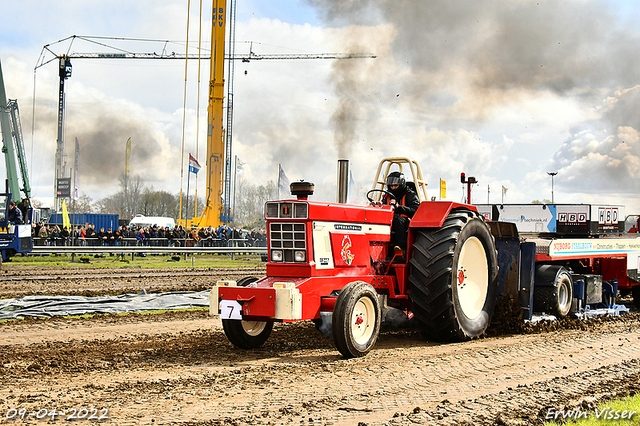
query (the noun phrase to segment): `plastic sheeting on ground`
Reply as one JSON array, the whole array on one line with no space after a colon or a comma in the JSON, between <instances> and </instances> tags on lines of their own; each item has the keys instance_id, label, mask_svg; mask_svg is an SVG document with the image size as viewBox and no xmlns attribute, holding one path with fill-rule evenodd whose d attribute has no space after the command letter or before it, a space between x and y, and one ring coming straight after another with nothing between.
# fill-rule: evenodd
<instances>
[{"instance_id":1,"label":"plastic sheeting on ground","mask_svg":"<svg viewBox=\"0 0 640 426\"><path fill-rule=\"evenodd\" d=\"M24 317L44 317L78 315L100 313L116 313L149 311L165 309L182 309L194 307L209 307L209 290L198 292L185 292L147 293L143 291L137 294L126 294L115 296L86 297L82 296L28 296L18 299L0 299L0 320Z\"/></svg>"}]
</instances>

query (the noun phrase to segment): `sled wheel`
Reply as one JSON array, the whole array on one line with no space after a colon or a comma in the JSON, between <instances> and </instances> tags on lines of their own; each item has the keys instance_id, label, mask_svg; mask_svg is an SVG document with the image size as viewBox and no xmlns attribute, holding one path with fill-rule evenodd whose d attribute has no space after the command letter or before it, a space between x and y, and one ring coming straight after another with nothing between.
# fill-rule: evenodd
<instances>
[{"instance_id":1,"label":"sled wheel","mask_svg":"<svg viewBox=\"0 0 640 426\"><path fill-rule=\"evenodd\" d=\"M440 229L418 229L409 266L410 297L413 303L413 311L425 336L431 340L442 341L461 341L475 338L483 334L489 325L494 311L497 297L497 255L493 237L485 221L475 212L465 209L455 209L450 212Z\"/></svg>"},{"instance_id":2,"label":"sled wheel","mask_svg":"<svg viewBox=\"0 0 640 426\"><path fill-rule=\"evenodd\" d=\"M375 344L379 335L381 320L381 310L377 293L370 284L361 281L357 281L348 284L343 288L338 297L334 309L332 319L332 333L336 347L345 358L361 357L367 354Z\"/></svg>"},{"instance_id":3,"label":"sled wheel","mask_svg":"<svg viewBox=\"0 0 640 426\"><path fill-rule=\"evenodd\" d=\"M264 321L240 320L235 320L223 319L222 323L225 334L231 343L238 347L245 349L253 349L262 346L266 341L270 335L273 327L273 323ZM257 281L257 277L245 277L238 281L237 285L243 287L248 285L253 282Z\"/></svg>"},{"instance_id":4,"label":"sled wheel","mask_svg":"<svg viewBox=\"0 0 640 426\"><path fill-rule=\"evenodd\" d=\"M573 297L573 283L569 271L562 266L554 265L544 265L536 269L534 289L534 311L549 313L559 318L567 316L570 311ZM550 285L542 285L542 283L548 284Z\"/></svg>"}]
</instances>

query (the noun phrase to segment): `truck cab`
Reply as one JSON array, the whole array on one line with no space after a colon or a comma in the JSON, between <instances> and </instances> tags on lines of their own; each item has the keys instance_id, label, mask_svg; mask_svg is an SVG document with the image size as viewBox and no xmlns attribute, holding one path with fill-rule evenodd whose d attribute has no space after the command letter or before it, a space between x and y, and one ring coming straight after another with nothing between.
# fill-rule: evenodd
<instances>
[{"instance_id":1,"label":"truck cab","mask_svg":"<svg viewBox=\"0 0 640 426\"><path fill-rule=\"evenodd\" d=\"M11 194L7 189L4 193L0 193L0 251L1 255L0 260L0 265L3 261L7 261L13 256L18 253L24 253L32 251L32 244L31 225L27 224L23 224L17 225L8 221L9 213L9 203L11 200Z\"/></svg>"}]
</instances>

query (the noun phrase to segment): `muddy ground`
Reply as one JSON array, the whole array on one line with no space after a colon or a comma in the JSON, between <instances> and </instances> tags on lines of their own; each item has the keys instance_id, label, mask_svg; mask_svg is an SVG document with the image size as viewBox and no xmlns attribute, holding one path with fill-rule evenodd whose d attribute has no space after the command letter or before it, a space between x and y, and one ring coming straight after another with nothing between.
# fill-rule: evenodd
<instances>
[{"instance_id":1,"label":"muddy ground","mask_svg":"<svg viewBox=\"0 0 640 426\"><path fill-rule=\"evenodd\" d=\"M164 268L152 269L130 268L104 269L96 268L58 269L50 267L37 267L14 265L5 266L0 272L0 298L18 298L29 295L73 295L92 296L115 295L127 293L138 293L143 289L150 293L155 292L180 291L200 291L211 288L212 283L221 279L239 279L246 276L264 276L265 267L238 267L225 269L215 268Z\"/></svg>"},{"instance_id":2,"label":"muddy ground","mask_svg":"<svg viewBox=\"0 0 640 426\"><path fill-rule=\"evenodd\" d=\"M319 333L311 322L277 325L264 347L257 350L238 350L227 342L218 319L209 317L206 310L148 315L103 315L79 319L29 319L0 323L0 422L26 424L61 423L80 415L110 425L279 425L403 425L540 424L549 413L578 408L583 411L600 401L640 391L640 314L634 313L623 318L609 318L520 327L518 333L505 334L497 324L487 338L465 343L438 344L425 341L416 330L385 327L374 350L363 358L343 360L330 339ZM1 272L0 298L29 294L114 294L139 291L202 290L221 277L236 278L240 275L259 275L260 270L235 270L79 271L30 270L20 268Z\"/></svg>"}]
</instances>

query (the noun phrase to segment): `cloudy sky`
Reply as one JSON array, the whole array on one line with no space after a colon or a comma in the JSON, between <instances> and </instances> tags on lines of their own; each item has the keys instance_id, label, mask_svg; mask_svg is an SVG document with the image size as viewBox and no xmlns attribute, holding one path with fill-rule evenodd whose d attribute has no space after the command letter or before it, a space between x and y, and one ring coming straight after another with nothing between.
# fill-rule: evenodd
<instances>
[{"instance_id":1,"label":"cloudy sky","mask_svg":"<svg viewBox=\"0 0 640 426\"><path fill-rule=\"evenodd\" d=\"M629 0L488 0L482 1L434 0L238 0L236 53L279 53L374 53L377 59L339 60L280 60L237 63L234 84L234 153L244 162L243 178L257 184L276 179L279 163L291 180L305 179L316 183L315 199L335 201L337 158L349 158L357 188L362 192L371 185L379 159L389 156L406 156L420 161L431 195L436 197L439 179L448 181L447 200L461 201L460 171L479 180L472 199L476 202L501 202L501 187L509 188L503 202L522 203L551 198L551 180L546 172L555 171L555 201L563 203L606 203L627 205L627 214L640 212L640 30L635 21L640 14L640 3ZM80 144L80 191L96 200L115 192L124 169L125 142L132 137L131 174L139 175L146 185L176 193L180 191L185 63L178 60L75 59L72 77L66 81L66 142L69 166L73 157L73 141L77 137ZM56 61L34 70L45 44L56 54L68 52L110 52L106 47L81 41L55 43L72 35L170 40L165 49L185 53L187 0L85 1L0 0L4 20L0 30L0 56L8 98L19 101L34 197L48 204L52 201L58 83ZM184 150L205 159L208 64L203 62L200 86L197 79L198 61L188 62ZM191 2L189 41L191 54L197 52L200 2ZM104 42L135 52L161 51L163 43ZM211 4L203 4L203 48L209 49ZM198 186L204 194L204 179L201 171ZM186 170L181 184L186 191Z\"/></svg>"}]
</instances>

